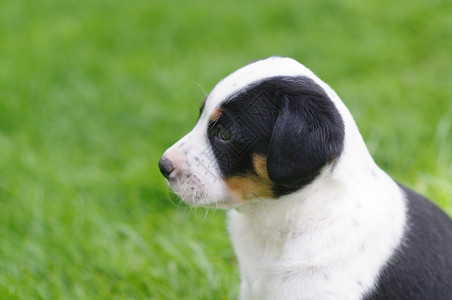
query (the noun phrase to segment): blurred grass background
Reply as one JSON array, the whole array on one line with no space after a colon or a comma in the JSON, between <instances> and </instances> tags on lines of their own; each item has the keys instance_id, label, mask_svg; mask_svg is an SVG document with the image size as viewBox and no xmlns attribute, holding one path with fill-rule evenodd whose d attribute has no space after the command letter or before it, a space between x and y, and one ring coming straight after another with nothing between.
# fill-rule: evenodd
<instances>
[{"instance_id":1,"label":"blurred grass background","mask_svg":"<svg viewBox=\"0 0 452 300\"><path fill-rule=\"evenodd\" d=\"M157 162L164 150L192 128L196 120L200 101L219 79L252 60L273 55L290 56L304 63L335 89L352 112L377 163L396 179L427 195L452 215L452 2L445 0L415 1L327 1L269 1L263 0L218 2L198 0L187 1L29 0L14 1L0 0L0 299L236 299L239 281L236 261L226 233L224 211L208 212L179 207L169 199L167 186L157 170Z\"/></svg>"}]
</instances>

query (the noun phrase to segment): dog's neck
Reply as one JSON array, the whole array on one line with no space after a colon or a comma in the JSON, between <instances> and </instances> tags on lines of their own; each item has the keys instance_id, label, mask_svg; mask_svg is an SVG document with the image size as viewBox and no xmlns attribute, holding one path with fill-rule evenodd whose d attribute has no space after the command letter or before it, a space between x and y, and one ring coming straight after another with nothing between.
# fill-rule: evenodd
<instances>
[{"instance_id":1,"label":"dog's neck","mask_svg":"<svg viewBox=\"0 0 452 300\"><path fill-rule=\"evenodd\" d=\"M284 240L309 231L311 226L316 226L328 215L329 207L333 200L343 198L337 193L341 193L340 185L336 189L329 187L328 190L317 186L314 181L313 183L305 187L303 191L296 193L284 196L278 199L253 199L235 210L241 214L250 221L252 227L259 233L268 238L275 240ZM330 177L330 184L335 186L341 184Z\"/></svg>"}]
</instances>

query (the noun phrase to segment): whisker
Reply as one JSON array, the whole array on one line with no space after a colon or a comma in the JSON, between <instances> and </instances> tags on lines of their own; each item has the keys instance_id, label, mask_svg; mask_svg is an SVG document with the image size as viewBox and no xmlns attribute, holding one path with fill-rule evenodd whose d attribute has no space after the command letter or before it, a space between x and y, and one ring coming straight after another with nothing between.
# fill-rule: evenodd
<instances>
[{"instance_id":1,"label":"whisker","mask_svg":"<svg viewBox=\"0 0 452 300\"><path fill-rule=\"evenodd\" d=\"M207 93L201 85L202 84L197 83L199 82L194 81L193 82L196 86L200 88L204 95L205 96L207 96Z\"/></svg>"}]
</instances>

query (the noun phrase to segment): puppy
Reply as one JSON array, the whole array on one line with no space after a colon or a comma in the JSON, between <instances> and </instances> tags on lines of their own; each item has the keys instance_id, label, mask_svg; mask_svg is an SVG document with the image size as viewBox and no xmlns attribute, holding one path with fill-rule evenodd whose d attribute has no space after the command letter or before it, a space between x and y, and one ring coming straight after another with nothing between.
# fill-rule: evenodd
<instances>
[{"instance_id":1,"label":"puppy","mask_svg":"<svg viewBox=\"0 0 452 300\"><path fill-rule=\"evenodd\" d=\"M452 221L436 206L421 196L397 183L375 164L348 109L332 89L304 66L290 58L273 57L254 62L236 71L220 81L203 102L199 119L193 130L166 151L160 161L159 167L174 192L188 204L229 209L229 231L238 260L241 276L240 299L322 299L433 299L452 299Z\"/></svg>"}]
</instances>

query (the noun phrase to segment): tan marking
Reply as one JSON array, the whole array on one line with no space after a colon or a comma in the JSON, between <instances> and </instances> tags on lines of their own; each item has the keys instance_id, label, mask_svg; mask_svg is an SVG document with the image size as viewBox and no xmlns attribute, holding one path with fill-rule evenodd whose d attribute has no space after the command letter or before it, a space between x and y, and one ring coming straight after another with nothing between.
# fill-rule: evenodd
<instances>
[{"instance_id":1,"label":"tan marking","mask_svg":"<svg viewBox=\"0 0 452 300\"><path fill-rule=\"evenodd\" d=\"M206 100L207 100L207 96L203 98L200 108L200 111L202 111L205 106Z\"/></svg>"},{"instance_id":2,"label":"tan marking","mask_svg":"<svg viewBox=\"0 0 452 300\"><path fill-rule=\"evenodd\" d=\"M222 112L220 108L218 108L211 114L210 119L211 123L212 122L216 120L221 116Z\"/></svg>"},{"instance_id":3,"label":"tan marking","mask_svg":"<svg viewBox=\"0 0 452 300\"><path fill-rule=\"evenodd\" d=\"M254 153L252 157L253 165L258 176L263 179L269 183L271 183L271 181L268 175L267 168L267 157L263 155L261 155Z\"/></svg>"},{"instance_id":4,"label":"tan marking","mask_svg":"<svg viewBox=\"0 0 452 300\"><path fill-rule=\"evenodd\" d=\"M269 178L267 172L267 168L266 157L258 154L253 154L252 161L253 161L253 165L257 174L249 173L245 175L229 177L225 181L229 191L235 200L249 200L255 198L273 198L274 196L272 189L273 183Z\"/></svg>"}]
</instances>

